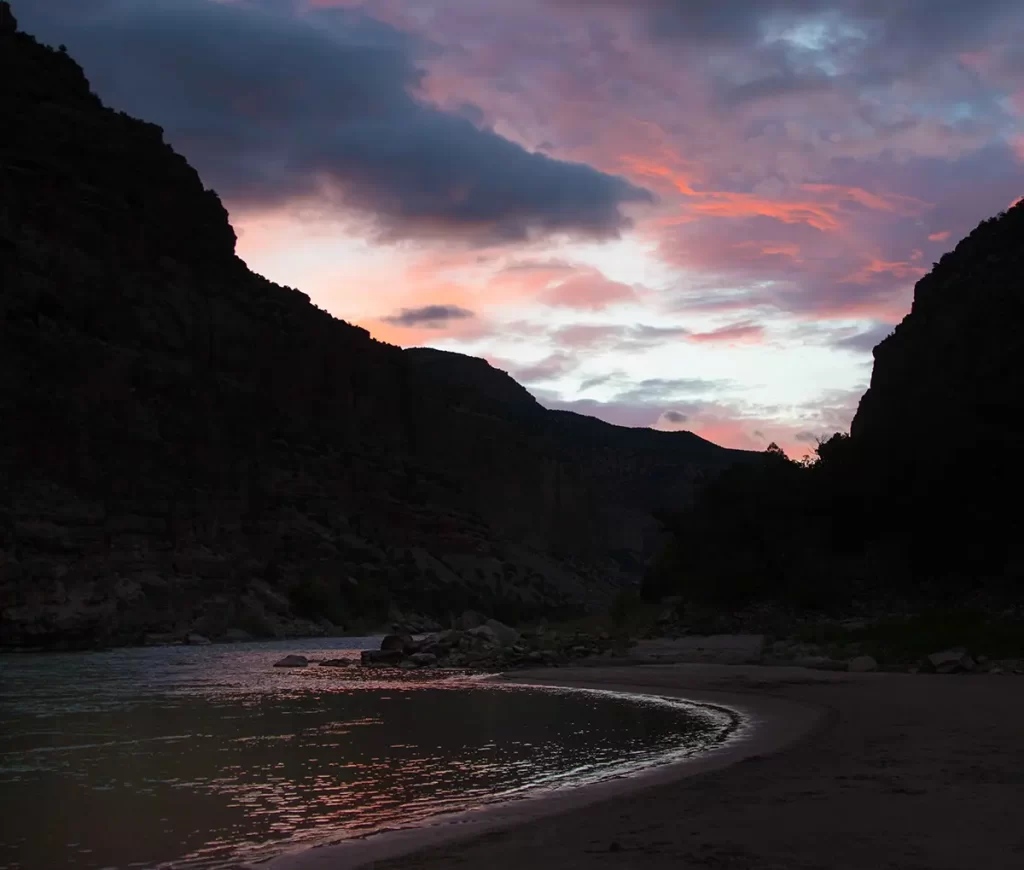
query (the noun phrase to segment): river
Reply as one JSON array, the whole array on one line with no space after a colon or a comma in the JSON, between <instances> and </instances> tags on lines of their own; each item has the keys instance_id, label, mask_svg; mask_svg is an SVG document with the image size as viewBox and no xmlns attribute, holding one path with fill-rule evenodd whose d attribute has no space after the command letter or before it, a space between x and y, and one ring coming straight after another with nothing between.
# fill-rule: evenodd
<instances>
[{"instance_id":1,"label":"river","mask_svg":"<svg viewBox=\"0 0 1024 870\"><path fill-rule=\"evenodd\" d=\"M327 842L420 823L438 813L462 811L555 788L567 788L655 763L704 751L724 738L736 724L727 713L664 699L642 699L595 692L514 687L474 677L312 666L302 669L273 668L273 662L291 651L317 659L356 656L359 649L376 646L379 638L123 649L96 653L7 655L0 659L0 870L167 868L217 870L268 857L295 843Z\"/></svg>"}]
</instances>

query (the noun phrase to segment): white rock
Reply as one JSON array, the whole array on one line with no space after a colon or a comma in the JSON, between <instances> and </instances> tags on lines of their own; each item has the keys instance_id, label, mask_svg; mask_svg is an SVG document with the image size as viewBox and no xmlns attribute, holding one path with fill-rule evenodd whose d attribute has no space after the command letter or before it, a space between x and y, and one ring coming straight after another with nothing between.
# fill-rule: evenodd
<instances>
[{"instance_id":1,"label":"white rock","mask_svg":"<svg viewBox=\"0 0 1024 870\"><path fill-rule=\"evenodd\" d=\"M865 655L851 659L848 663L848 671L860 673L876 671L878 667L878 663L873 657Z\"/></svg>"},{"instance_id":2,"label":"white rock","mask_svg":"<svg viewBox=\"0 0 1024 870\"><path fill-rule=\"evenodd\" d=\"M959 647L928 655L928 662L937 673L954 673L964 671L971 671L975 669L975 663L964 647Z\"/></svg>"}]
</instances>

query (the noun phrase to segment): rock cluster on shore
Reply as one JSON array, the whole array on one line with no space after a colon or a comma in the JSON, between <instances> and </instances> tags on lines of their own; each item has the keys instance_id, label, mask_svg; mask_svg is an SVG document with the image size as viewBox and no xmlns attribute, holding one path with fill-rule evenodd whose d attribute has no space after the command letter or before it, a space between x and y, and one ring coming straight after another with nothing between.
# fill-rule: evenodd
<instances>
[{"instance_id":1,"label":"rock cluster on shore","mask_svg":"<svg viewBox=\"0 0 1024 870\"><path fill-rule=\"evenodd\" d=\"M368 666L386 666L408 668L430 667L489 670L528 666L556 666L576 659L603 653L611 649L612 641L608 634L562 633L544 629L520 631L494 619L481 619L478 624L472 624L465 628L452 628L417 637L407 634L395 634L384 637L379 650L366 650L361 653L361 664Z\"/></svg>"},{"instance_id":2,"label":"rock cluster on shore","mask_svg":"<svg viewBox=\"0 0 1024 870\"><path fill-rule=\"evenodd\" d=\"M631 665L689 663L694 664L754 664L861 673L884 671L906 673L1024 675L1024 659L991 659L983 655L973 656L963 647L933 653L909 664L858 653L852 647L845 652L813 644L781 640L766 645L761 635L694 635L685 639L613 640L608 634L546 629L519 631L490 618L468 629L452 628L417 636L406 633L386 635L377 649L362 650L358 657L331 658L317 662L300 655L289 655L276 662L275 667L302 667L316 663L323 667L398 668L408 670L435 668L462 671L501 671L510 669L592 663Z\"/></svg>"},{"instance_id":3,"label":"rock cluster on shore","mask_svg":"<svg viewBox=\"0 0 1024 870\"><path fill-rule=\"evenodd\" d=\"M359 658L335 658L317 662L322 667L350 667L354 665L407 669L436 668L463 670L496 671L520 667L558 666L576 660L599 655L611 655L615 642L609 634L543 628L518 630L499 621L468 611L455 621L455 627L416 636L407 632L398 632L384 636L378 648L361 651ZM289 654L275 663L275 667L303 667L314 662L301 655Z\"/></svg>"}]
</instances>

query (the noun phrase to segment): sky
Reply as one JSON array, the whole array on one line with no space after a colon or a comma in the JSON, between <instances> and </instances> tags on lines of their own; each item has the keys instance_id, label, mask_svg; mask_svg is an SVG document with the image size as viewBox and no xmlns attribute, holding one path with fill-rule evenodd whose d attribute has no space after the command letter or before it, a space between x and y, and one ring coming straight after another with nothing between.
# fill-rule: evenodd
<instances>
[{"instance_id":1,"label":"sky","mask_svg":"<svg viewBox=\"0 0 1024 870\"><path fill-rule=\"evenodd\" d=\"M619 424L691 431L726 446L761 450L772 440L797 457L831 432L846 430L871 374L871 350L909 310L915 282L968 231L1024 194L1024 4L1016 0L310 0L14 0L19 23L46 43L67 45L107 104L164 126L166 138L222 197L239 237L237 253L258 273L307 293L321 307L395 345L430 346L481 356L518 379L546 406L580 411Z\"/></svg>"}]
</instances>

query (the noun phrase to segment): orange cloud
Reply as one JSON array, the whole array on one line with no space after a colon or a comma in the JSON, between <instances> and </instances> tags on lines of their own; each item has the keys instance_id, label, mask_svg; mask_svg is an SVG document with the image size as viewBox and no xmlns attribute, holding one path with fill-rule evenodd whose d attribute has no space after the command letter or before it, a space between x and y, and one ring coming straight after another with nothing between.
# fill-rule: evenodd
<instances>
[{"instance_id":1,"label":"orange cloud","mask_svg":"<svg viewBox=\"0 0 1024 870\"><path fill-rule=\"evenodd\" d=\"M934 242L940 242L945 241L950 238L951 234L950 230L946 230L933 233L928 235L928 240Z\"/></svg>"},{"instance_id":2,"label":"orange cloud","mask_svg":"<svg viewBox=\"0 0 1024 870\"><path fill-rule=\"evenodd\" d=\"M660 180L665 182L673 189L679 193L689 196L696 196L700 195L692 188L689 177L681 171L658 163L655 159L636 155L626 155L621 158L625 171L640 179L649 180Z\"/></svg>"},{"instance_id":3,"label":"orange cloud","mask_svg":"<svg viewBox=\"0 0 1024 870\"><path fill-rule=\"evenodd\" d=\"M685 196L682 213L656 219L657 224L669 226L692 222L696 216L735 218L752 217L769 217L788 224L805 224L824 232L833 232L841 228L840 212L845 203L855 203L865 208L903 216L918 216L929 207L928 203L913 197L894 194L877 194L856 186L816 183L800 184L799 189L814 198L773 197L733 191L695 190L692 173L674 167L675 159L662 157L662 161L629 154L622 160L626 170L640 182L648 182L652 179L666 182L663 186Z\"/></svg>"},{"instance_id":4,"label":"orange cloud","mask_svg":"<svg viewBox=\"0 0 1024 870\"><path fill-rule=\"evenodd\" d=\"M850 200L872 210L889 212L903 216L918 216L931 205L913 197L894 194L875 194L858 187L828 184L804 184L800 187L809 192L826 194L836 206L844 200Z\"/></svg>"},{"instance_id":5,"label":"orange cloud","mask_svg":"<svg viewBox=\"0 0 1024 870\"><path fill-rule=\"evenodd\" d=\"M889 262L874 258L869 263L856 272L843 279L843 283L866 284L874 283L878 276L889 274L898 279L918 278L927 273L927 269L905 261L895 262Z\"/></svg>"},{"instance_id":6,"label":"orange cloud","mask_svg":"<svg viewBox=\"0 0 1024 870\"><path fill-rule=\"evenodd\" d=\"M788 224L806 224L824 232L839 230L840 223L835 214L835 206L811 201L793 201L769 199L752 194L732 192L699 193L700 200L689 204L690 211L706 216L734 218L759 216L770 217Z\"/></svg>"}]
</instances>

